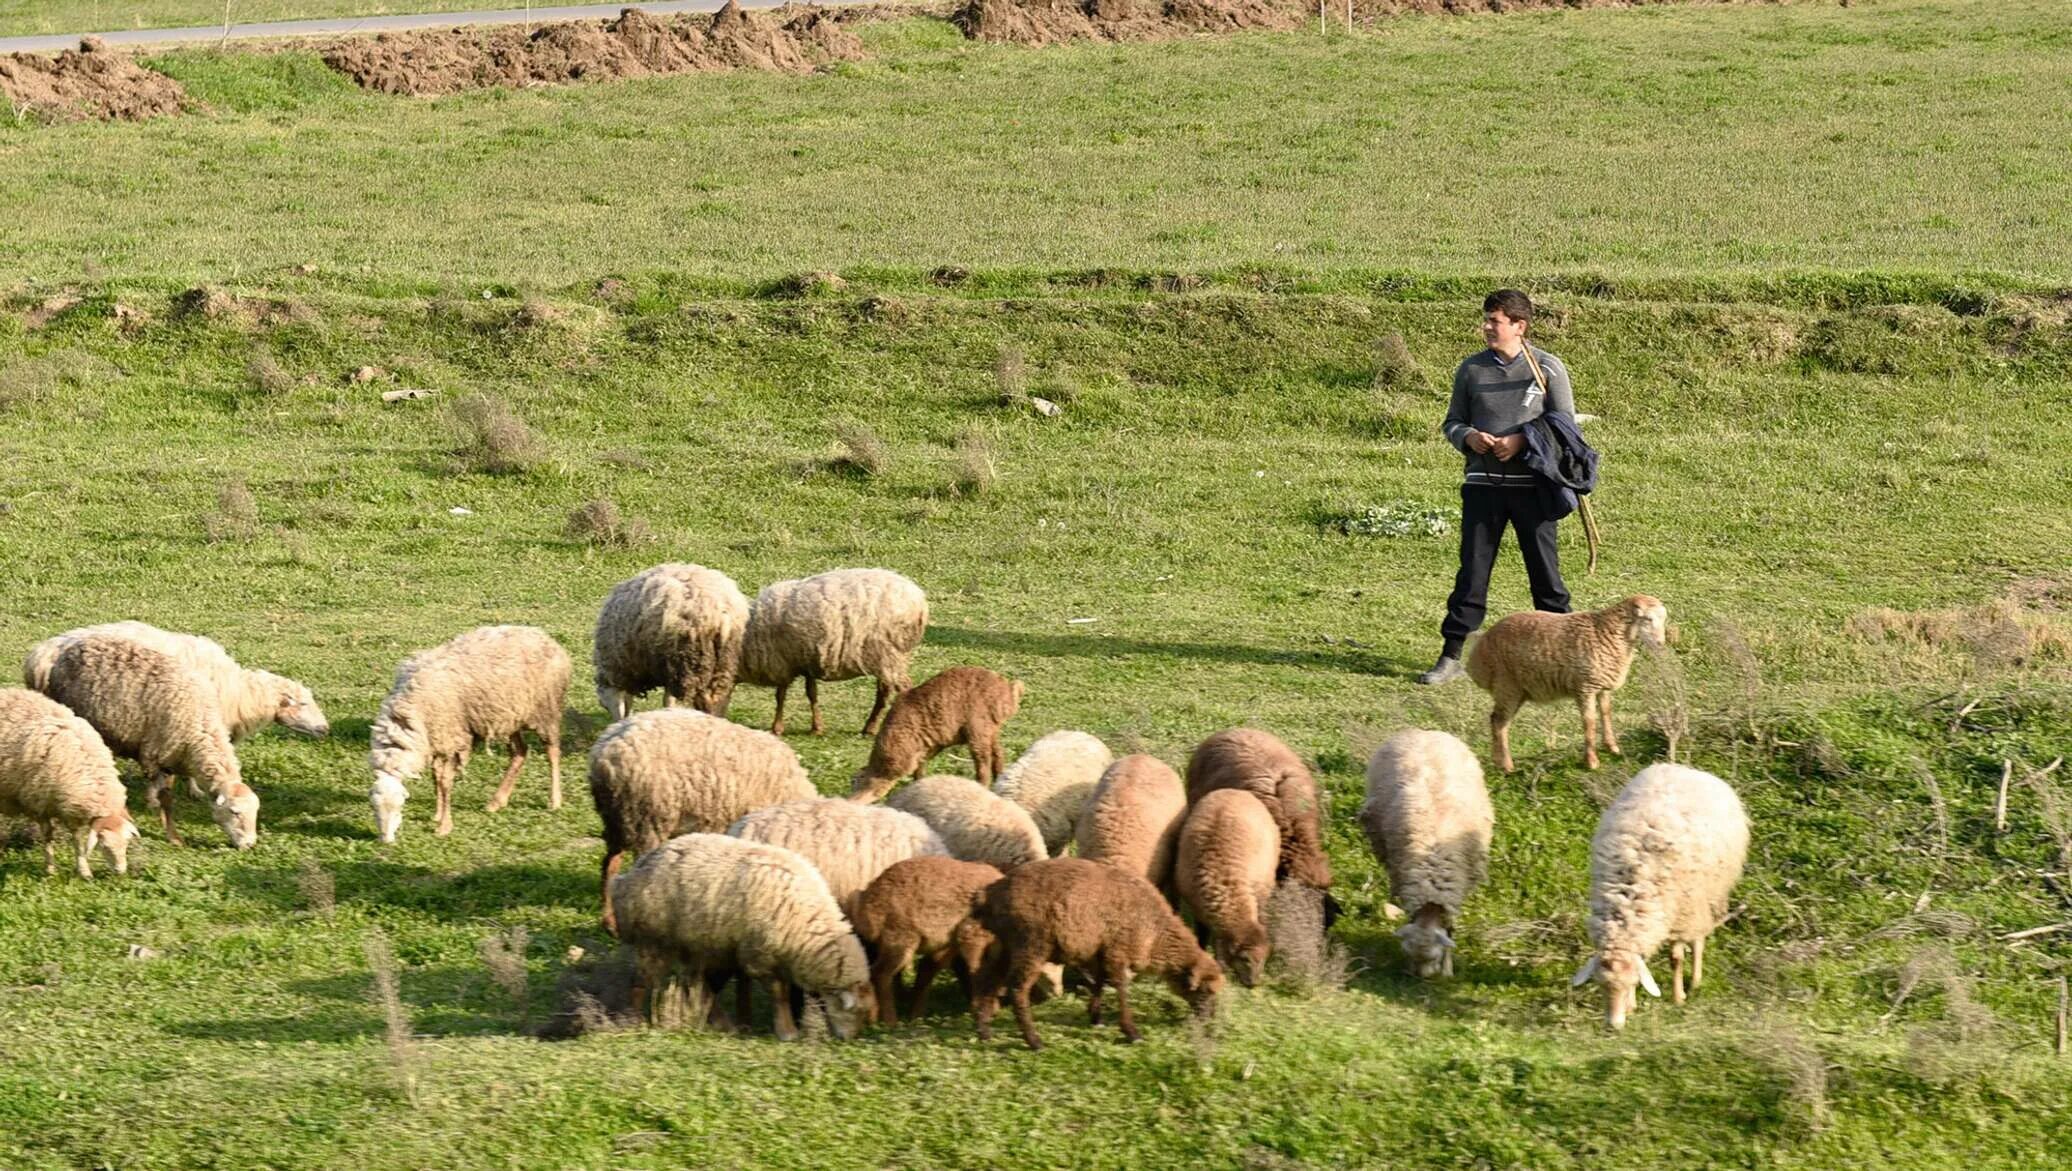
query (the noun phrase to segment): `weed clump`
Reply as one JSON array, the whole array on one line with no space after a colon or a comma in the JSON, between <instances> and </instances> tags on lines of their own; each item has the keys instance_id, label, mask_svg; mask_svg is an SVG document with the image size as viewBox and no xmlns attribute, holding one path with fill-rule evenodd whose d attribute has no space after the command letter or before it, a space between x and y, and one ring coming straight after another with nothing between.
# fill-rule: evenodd
<instances>
[{"instance_id":1,"label":"weed clump","mask_svg":"<svg viewBox=\"0 0 2072 1171\"><path fill-rule=\"evenodd\" d=\"M998 477L992 444L985 433L974 428L967 428L958 435L955 446L955 467L953 485L959 495L976 496L990 489Z\"/></svg>"},{"instance_id":2,"label":"weed clump","mask_svg":"<svg viewBox=\"0 0 2072 1171\"><path fill-rule=\"evenodd\" d=\"M1291 991L1306 995L1321 991L1341 991L1351 979L1353 965L1348 951L1325 933L1325 893L1290 880L1282 880L1266 904L1263 916L1271 950L1271 957L1280 969L1282 985Z\"/></svg>"},{"instance_id":3,"label":"weed clump","mask_svg":"<svg viewBox=\"0 0 2072 1171\"><path fill-rule=\"evenodd\" d=\"M203 517L203 527L209 543L242 543L251 541L259 531L259 515L255 499L249 487L240 478L223 482L219 490L214 510Z\"/></svg>"},{"instance_id":4,"label":"weed clump","mask_svg":"<svg viewBox=\"0 0 2072 1171\"><path fill-rule=\"evenodd\" d=\"M555 1011L541 1026L537 1035L547 1040L567 1040L602 1032L609 1032L637 1026L640 1022L632 1002L634 968L628 949L618 948L596 960L579 959L562 970L555 991Z\"/></svg>"},{"instance_id":5,"label":"weed clump","mask_svg":"<svg viewBox=\"0 0 2072 1171\"><path fill-rule=\"evenodd\" d=\"M324 866L313 859L305 858L300 865L297 876L297 888L304 906L312 915L321 918L330 918L335 908L335 881L333 876Z\"/></svg>"},{"instance_id":6,"label":"weed clump","mask_svg":"<svg viewBox=\"0 0 2072 1171\"><path fill-rule=\"evenodd\" d=\"M599 497L585 502L570 513L565 525L565 533L572 540L604 548L626 548L648 543L654 539L648 524L642 519L623 517L617 505L611 499Z\"/></svg>"},{"instance_id":7,"label":"weed clump","mask_svg":"<svg viewBox=\"0 0 2072 1171\"><path fill-rule=\"evenodd\" d=\"M247 378L253 389L270 396L285 394L295 386L295 378L271 352L261 351L254 354L247 366Z\"/></svg>"},{"instance_id":8,"label":"weed clump","mask_svg":"<svg viewBox=\"0 0 2072 1171\"><path fill-rule=\"evenodd\" d=\"M859 422L849 421L836 425L836 454L825 463L826 470L833 473L867 479L881 474L889 464L890 456L886 446L873 430Z\"/></svg>"},{"instance_id":9,"label":"weed clump","mask_svg":"<svg viewBox=\"0 0 2072 1171\"><path fill-rule=\"evenodd\" d=\"M1024 405L1028 397L1026 356L1019 348L1009 346L1000 348L996 356L993 371L999 404L1004 407Z\"/></svg>"},{"instance_id":10,"label":"weed clump","mask_svg":"<svg viewBox=\"0 0 2072 1171\"><path fill-rule=\"evenodd\" d=\"M1372 389L1381 392L1406 391L1416 389L1422 379L1422 371L1400 333L1392 332L1381 338L1377 344L1372 379Z\"/></svg>"},{"instance_id":11,"label":"weed clump","mask_svg":"<svg viewBox=\"0 0 2072 1171\"><path fill-rule=\"evenodd\" d=\"M514 926L507 931L484 937L479 944L481 958L492 980L518 1008L521 1023L529 1016L528 977L525 955L529 940L529 932L524 926Z\"/></svg>"},{"instance_id":12,"label":"weed clump","mask_svg":"<svg viewBox=\"0 0 2072 1171\"><path fill-rule=\"evenodd\" d=\"M1328 516L1324 522L1326 528L1348 536L1399 538L1444 536L1451 527L1446 513L1436 508L1407 500L1392 500L1379 505L1368 506Z\"/></svg>"},{"instance_id":13,"label":"weed clump","mask_svg":"<svg viewBox=\"0 0 2072 1171\"><path fill-rule=\"evenodd\" d=\"M373 979L371 996L384 1018L384 1038L392 1075L402 1098L412 1105L416 1104L416 1061L409 1018L400 996L395 960L386 936L377 929L365 939L364 950Z\"/></svg>"},{"instance_id":14,"label":"weed clump","mask_svg":"<svg viewBox=\"0 0 2072 1171\"><path fill-rule=\"evenodd\" d=\"M524 474L545 460L545 441L500 399L482 394L474 394L459 400L453 408L453 416L460 433L460 444L456 452L467 467L479 472L494 475Z\"/></svg>"}]
</instances>

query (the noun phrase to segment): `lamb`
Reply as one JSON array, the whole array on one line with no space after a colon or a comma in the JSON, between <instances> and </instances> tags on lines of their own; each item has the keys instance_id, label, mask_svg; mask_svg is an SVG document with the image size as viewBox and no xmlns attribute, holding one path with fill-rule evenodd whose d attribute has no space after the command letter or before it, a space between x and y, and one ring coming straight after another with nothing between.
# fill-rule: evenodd
<instances>
[{"instance_id":1,"label":"lamb","mask_svg":"<svg viewBox=\"0 0 2072 1171\"><path fill-rule=\"evenodd\" d=\"M635 714L610 726L592 747L588 764L591 794L604 826L605 849L601 880L604 926L616 934L616 921L609 899L611 884L628 851L643 852L686 832L720 833L745 814L770 805L813 798L817 793L794 752L777 737L690 709L666 709Z\"/></svg>"},{"instance_id":2,"label":"lamb","mask_svg":"<svg viewBox=\"0 0 2072 1171\"><path fill-rule=\"evenodd\" d=\"M1163 889L1168 885L1177 838L1186 814L1186 796L1176 772L1164 762L1147 755L1135 754L1119 758L1106 770L1081 815L1075 835L1079 857L1105 862L1138 876Z\"/></svg>"},{"instance_id":3,"label":"lamb","mask_svg":"<svg viewBox=\"0 0 2072 1171\"><path fill-rule=\"evenodd\" d=\"M142 768L150 801L158 809L168 841L184 845L174 822L173 808L176 786L170 774L188 778L192 793L211 801L211 814L235 848L244 849L257 843L259 798L242 780L240 764L214 698L200 678L182 667L174 658L128 639L105 634L76 638L61 649L47 673L44 693L90 724L113 754L136 760Z\"/></svg>"},{"instance_id":4,"label":"lamb","mask_svg":"<svg viewBox=\"0 0 2072 1171\"><path fill-rule=\"evenodd\" d=\"M1028 811L1042 833L1047 854L1055 856L1072 840L1080 814L1114 755L1100 739L1082 731L1060 730L1039 738L999 775L992 788Z\"/></svg>"},{"instance_id":5,"label":"lamb","mask_svg":"<svg viewBox=\"0 0 2072 1171\"><path fill-rule=\"evenodd\" d=\"M1674 1004L1684 1003L1687 950L1693 991L1702 982L1705 941L1727 913L1731 893L1742 872L1749 842L1749 825L1737 794L1720 778L1686 766L1665 763L1648 766L1633 777L1602 814L1592 845L1589 928L1596 950L1571 979L1575 987L1595 977L1608 989L1608 1026L1618 1030L1637 1003L1636 982L1654 996L1661 995L1646 960L1666 939L1671 945Z\"/></svg>"},{"instance_id":6,"label":"lamb","mask_svg":"<svg viewBox=\"0 0 2072 1171\"><path fill-rule=\"evenodd\" d=\"M871 969L878 1019L891 1026L899 1023L895 997L897 977L918 954L919 965L906 1011L911 1018L919 1015L929 989L942 968L952 965L969 990L970 978L978 972L990 936L968 932L960 942L955 929L981 905L986 888L1002 877L1001 871L983 863L925 855L895 863L876 878L855 901L852 916L854 927L873 959Z\"/></svg>"},{"instance_id":7,"label":"lamb","mask_svg":"<svg viewBox=\"0 0 2072 1171\"><path fill-rule=\"evenodd\" d=\"M1187 799L1195 802L1211 791L1226 788L1242 789L1257 795L1272 815L1281 836L1280 874L1314 889L1328 891L1333 878L1319 829L1320 807L1316 782L1300 758L1284 743L1268 732L1252 728L1232 728L1213 734L1198 745L1187 764Z\"/></svg>"},{"instance_id":8,"label":"lamb","mask_svg":"<svg viewBox=\"0 0 2072 1171\"><path fill-rule=\"evenodd\" d=\"M203 679L215 696L221 717L234 743L269 723L277 723L295 732L316 737L328 735L328 722L308 687L298 681L269 672L241 667L221 645L205 637L165 631L140 621L124 621L74 629L40 642L30 649L23 668L24 685L43 691L51 669L64 646L81 638L99 635L122 637L168 656Z\"/></svg>"},{"instance_id":9,"label":"lamb","mask_svg":"<svg viewBox=\"0 0 2072 1171\"><path fill-rule=\"evenodd\" d=\"M957 744L969 745L980 785L990 785L1004 765L999 739L1000 728L1018 711L1025 686L980 667L956 667L945 670L898 697L884 721L867 764L853 778L851 800L877 801L904 777L917 776L938 753Z\"/></svg>"},{"instance_id":10,"label":"lamb","mask_svg":"<svg viewBox=\"0 0 2072 1171\"><path fill-rule=\"evenodd\" d=\"M1389 873L1391 899L1407 911L1411 920L1395 932L1420 977L1452 976L1456 921L1466 897L1486 879L1494 815L1479 761L1465 743L1443 732L1411 729L1394 735L1373 752L1367 769L1366 798L1358 817L1373 853Z\"/></svg>"},{"instance_id":11,"label":"lamb","mask_svg":"<svg viewBox=\"0 0 2072 1171\"><path fill-rule=\"evenodd\" d=\"M1261 912L1275 890L1281 838L1271 814L1257 797L1245 790L1223 789L1208 793L1189 810L1179 836L1174 882L1179 894L1194 911L1197 924L1211 933L1217 960L1247 988L1258 985L1271 949Z\"/></svg>"},{"instance_id":12,"label":"lamb","mask_svg":"<svg viewBox=\"0 0 2072 1171\"><path fill-rule=\"evenodd\" d=\"M889 866L912 857L949 854L941 838L927 824L913 815L882 806L863 805L836 798L819 798L776 805L747 814L727 829L730 836L781 846L795 851L818 868L845 914L856 898Z\"/></svg>"},{"instance_id":13,"label":"lamb","mask_svg":"<svg viewBox=\"0 0 2072 1171\"><path fill-rule=\"evenodd\" d=\"M687 563L665 563L648 569L614 587L601 608L594 631L594 671L598 702L614 721L629 715L633 697L661 687L668 708L684 702L702 712L725 715L740 663L741 647L749 612L748 601L733 580L718 571Z\"/></svg>"},{"instance_id":14,"label":"lamb","mask_svg":"<svg viewBox=\"0 0 2072 1171\"><path fill-rule=\"evenodd\" d=\"M918 816L939 834L952 858L989 864L1004 872L1049 856L1032 818L1021 807L969 779L953 776L931 776L907 785L894 794L887 806Z\"/></svg>"},{"instance_id":15,"label":"lamb","mask_svg":"<svg viewBox=\"0 0 2072 1171\"><path fill-rule=\"evenodd\" d=\"M127 873L127 846L139 834L125 807L125 793L112 755L93 727L59 703L29 689L0 688L0 814L36 821L43 829L46 874L56 873L55 845L61 826L74 838L76 871L81 878L92 878L91 853L97 845L104 850L118 875Z\"/></svg>"},{"instance_id":16,"label":"lamb","mask_svg":"<svg viewBox=\"0 0 2072 1171\"><path fill-rule=\"evenodd\" d=\"M1223 973L1153 885L1119 868L1080 858L1055 858L1025 865L987 888L982 905L956 932L963 940L988 932L994 940L975 986L972 1008L981 1040L991 1039L991 1022L1003 994L1011 994L1024 1042L1033 1050L1042 1048L1031 1014L1031 990L1048 962L1080 967L1090 980L1089 1014L1092 1024L1100 1024L1102 990L1110 982L1116 987L1121 1031L1128 1042L1139 1038L1128 1000L1129 985L1136 975L1164 975L1174 992L1188 1002L1199 1018L1211 1015L1223 983Z\"/></svg>"},{"instance_id":17,"label":"lamb","mask_svg":"<svg viewBox=\"0 0 2072 1171\"><path fill-rule=\"evenodd\" d=\"M715 991L728 975L738 976L744 994L749 980L770 980L775 1032L784 1041L800 1036L790 1000L792 986L822 998L832 1034L844 1040L854 1036L872 1012L871 974L864 949L821 876L807 860L781 847L714 834L681 835L642 855L635 865L614 880L609 901L620 909L621 936L634 948L638 967L633 1003L651 1008L653 991L669 982L680 964L693 983Z\"/></svg>"},{"instance_id":18,"label":"lamb","mask_svg":"<svg viewBox=\"0 0 2072 1171\"><path fill-rule=\"evenodd\" d=\"M507 804L527 755L526 732L546 745L550 771L549 810L562 806L560 725L572 665L566 651L542 629L504 624L478 628L404 659L370 730L370 763L376 777L369 796L382 842L394 842L400 827L407 782L431 768L436 788L435 834L443 836L452 832L451 791L477 745L507 740L511 759L487 810L494 813Z\"/></svg>"},{"instance_id":19,"label":"lamb","mask_svg":"<svg viewBox=\"0 0 2072 1171\"><path fill-rule=\"evenodd\" d=\"M1569 614L1526 612L1510 614L1491 627L1471 648L1466 669L1471 679L1494 698L1490 722L1493 753L1497 767L1506 773L1514 769L1507 732L1516 712L1527 700L1541 702L1573 697L1580 707L1585 737L1585 767L1598 768L1597 741L1601 727L1604 746L1614 755L1620 754L1612 720L1612 693L1625 683L1637 645L1663 647L1666 637L1666 607L1652 596L1634 595L1601 610Z\"/></svg>"},{"instance_id":20,"label":"lamb","mask_svg":"<svg viewBox=\"0 0 2072 1171\"><path fill-rule=\"evenodd\" d=\"M767 585L755 598L744 637L739 682L776 688L772 734L783 735L785 698L792 680L804 676L814 735L824 731L816 684L870 675L877 680L876 698L862 734L873 735L889 700L912 686L908 671L910 655L923 638L928 622L927 598L919 586L896 572L878 569L845 569Z\"/></svg>"}]
</instances>

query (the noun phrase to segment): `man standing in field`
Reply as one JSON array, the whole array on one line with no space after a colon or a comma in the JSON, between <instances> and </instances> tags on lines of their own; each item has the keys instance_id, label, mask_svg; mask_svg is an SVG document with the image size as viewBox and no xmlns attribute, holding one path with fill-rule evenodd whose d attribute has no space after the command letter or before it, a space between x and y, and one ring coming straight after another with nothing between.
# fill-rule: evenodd
<instances>
[{"instance_id":1,"label":"man standing in field","mask_svg":"<svg viewBox=\"0 0 2072 1171\"><path fill-rule=\"evenodd\" d=\"M1517 534L1537 610L1568 613L1569 597L1558 568L1557 519L1549 516L1538 477L1517 458L1524 446L1523 427L1545 413L1575 414L1566 366L1553 354L1529 345L1525 337L1533 311L1529 297L1516 289L1499 289L1484 298L1482 329L1487 348L1463 361L1457 369L1442 434L1466 456L1460 531L1460 563L1441 629L1443 644L1437 664L1416 678L1421 685L1442 684L1464 675L1461 656L1465 639L1483 622L1490 573L1507 523Z\"/></svg>"}]
</instances>

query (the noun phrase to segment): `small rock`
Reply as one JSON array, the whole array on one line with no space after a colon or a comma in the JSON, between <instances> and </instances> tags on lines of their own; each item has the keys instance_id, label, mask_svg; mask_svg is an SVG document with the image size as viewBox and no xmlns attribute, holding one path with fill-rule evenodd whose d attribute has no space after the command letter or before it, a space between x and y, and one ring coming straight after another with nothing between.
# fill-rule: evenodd
<instances>
[{"instance_id":1,"label":"small rock","mask_svg":"<svg viewBox=\"0 0 2072 1171\"><path fill-rule=\"evenodd\" d=\"M297 275L308 276L314 275L318 270L316 264L306 262L294 266L293 270Z\"/></svg>"},{"instance_id":2,"label":"small rock","mask_svg":"<svg viewBox=\"0 0 2072 1171\"><path fill-rule=\"evenodd\" d=\"M1076 617L1067 619L1067 624L1089 624L1098 621L1093 617Z\"/></svg>"},{"instance_id":3,"label":"small rock","mask_svg":"<svg viewBox=\"0 0 2072 1171\"><path fill-rule=\"evenodd\" d=\"M363 365L355 370L351 376L352 382L359 384L371 382L381 375L379 368L369 365Z\"/></svg>"},{"instance_id":4,"label":"small rock","mask_svg":"<svg viewBox=\"0 0 2072 1171\"><path fill-rule=\"evenodd\" d=\"M584 949L579 946L572 945L566 951L565 956L566 962L573 963L580 961L586 953Z\"/></svg>"},{"instance_id":5,"label":"small rock","mask_svg":"<svg viewBox=\"0 0 2072 1171\"><path fill-rule=\"evenodd\" d=\"M135 961L146 961L158 958L163 954L158 950L142 944L130 944L128 950L128 958Z\"/></svg>"},{"instance_id":6,"label":"small rock","mask_svg":"<svg viewBox=\"0 0 2072 1171\"><path fill-rule=\"evenodd\" d=\"M449 509L449 514L457 516L464 516L473 515L472 510L461 506L454 506Z\"/></svg>"},{"instance_id":7,"label":"small rock","mask_svg":"<svg viewBox=\"0 0 2072 1171\"><path fill-rule=\"evenodd\" d=\"M1385 903L1383 910L1385 918L1391 921L1399 920L1405 917L1405 911L1400 907L1392 903Z\"/></svg>"},{"instance_id":8,"label":"small rock","mask_svg":"<svg viewBox=\"0 0 2072 1171\"><path fill-rule=\"evenodd\" d=\"M1046 417L1055 417L1062 414L1064 407L1050 400L1032 395L1029 400L1032 407L1040 414Z\"/></svg>"},{"instance_id":9,"label":"small rock","mask_svg":"<svg viewBox=\"0 0 2072 1171\"><path fill-rule=\"evenodd\" d=\"M81 38L78 51L83 54L91 54L105 52L107 48L105 41L96 36L87 35Z\"/></svg>"}]
</instances>

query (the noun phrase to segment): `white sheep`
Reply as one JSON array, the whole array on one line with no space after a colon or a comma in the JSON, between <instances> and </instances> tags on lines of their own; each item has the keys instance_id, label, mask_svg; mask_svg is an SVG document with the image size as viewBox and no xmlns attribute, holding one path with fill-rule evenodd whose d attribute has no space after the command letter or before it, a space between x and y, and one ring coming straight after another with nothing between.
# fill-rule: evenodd
<instances>
[{"instance_id":1,"label":"white sheep","mask_svg":"<svg viewBox=\"0 0 2072 1171\"><path fill-rule=\"evenodd\" d=\"M24 685L41 691L60 650L82 637L104 635L125 638L170 657L203 680L216 697L220 715L234 743L270 722L300 733L321 738L329 733L328 721L307 686L291 678L240 666L219 643L202 636L167 631L139 621L121 621L71 630L39 642L28 652L23 669Z\"/></svg>"},{"instance_id":2,"label":"white sheep","mask_svg":"<svg viewBox=\"0 0 2072 1171\"><path fill-rule=\"evenodd\" d=\"M871 675L878 682L874 705L862 731L872 736L890 700L910 688L909 659L924 636L928 621L927 599L920 586L896 572L879 569L840 569L801 579L776 582L762 589L753 603L743 643L739 682L776 689L772 733L782 736L784 701L792 680L804 676L814 735L824 731L816 684Z\"/></svg>"},{"instance_id":3,"label":"white sheep","mask_svg":"<svg viewBox=\"0 0 2072 1171\"><path fill-rule=\"evenodd\" d=\"M969 779L945 774L921 778L895 792L886 805L921 818L941 837L950 855L958 860L986 863L1005 873L1022 864L1050 856L1031 816L1023 808Z\"/></svg>"},{"instance_id":4,"label":"white sheep","mask_svg":"<svg viewBox=\"0 0 2072 1171\"><path fill-rule=\"evenodd\" d=\"M1496 767L1507 773L1514 768L1508 740L1509 725L1522 703L1572 699L1579 705L1585 734L1585 765L1598 768L1597 744L1600 731L1607 751L1619 755L1612 717L1612 693L1625 683L1637 646L1661 647L1666 641L1666 607L1652 596L1636 595L1597 611L1563 614L1532 611L1510 614L1495 624L1471 648L1465 670L1473 681L1492 695L1491 736Z\"/></svg>"},{"instance_id":5,"label":"white sheep","mask_svg":"<svg viewBox=\"0 0 2072 1171\"><path fill-rule=\"evenodd\" d=\"M1191 806L1179 833L1173 883L1184 901L1195 910L1196 921L1212 935L1218 961L1247 987L1257 986L1271 950L1262 912L1275 890L1280 854L1280 834L1272 813L1256 795L1238 788L1210 791Z\"/></svg>"},{"instance_id":6,"label":"white sheep","mask_svg":"<svg viewBox=\"0 0 2072 1171\"><path fill-rule=\"evenodd\" d=\"M206 690L201 679L171 657L128 639L103 634L76 638L62 648L45 676L45 693L91 725L112 753L136 760L143 770L150 802L158 809L169 842L183 844L174 821L175 776L186 776L193 794L210 801L211 816L237 849L257 844L259 798L243 781L239 761L213 695Z\"/></svg>"},{"instance_id":7,"label":"white sheep","mask_svg":"<svg viewBox=\"0 0 2072 1171\"><path fill-rule=\"evenodd\" d=\"M628 716L633 697L661 687L668 708L682 701L703 712L724 716L735 682L749 610L748 599L728 575L694 564L665 562L614 586L601 608L594 631L593 658L598 702L614 721Z\"/></svg>"},{"instance_id":8,"label":"white sheep","mask_svg":"<svg viewBox=\"0 0 2072 1171\"><path fill-rule=\"evenodd\" d=\"M1367 767L1366 798L1358 817L1373 853L1389 873L1391 899L1411 916L1395 934L1421 977L1452 976L1456 921L1466 897L1486 879L1494 815L1478 759L1465 743L1444 732L1411 729L1395 734L1374 751Z\"/></svg>"},{"instance_id":9,"label":"white sheep","mask_svg":"<svg viewBox=\"0 0 2072 1171\"><path fill-rule=\"evenodd\" d=\"M55 846L61 827L73 837L77 872L81 878L91 878L90 855L96 844L106 852L117 875L127 872L127 845L139 832L125 809L125 795L112 754L92 726L59 703L31 690L0 688L0 814L32 820L43 828L46 873L55 873Z\"/></svg>"},{"instance_id":10,"label":"white sheep","mask_svg":"<svg viewBox=\"0 0 2072 1171\"><path fill-rule=\"evenodd\" d=\"M527 755L526 732L545 743L550 769L549 810L559 810L562 801L560 740L562 713L571 670L569 655L550 635L534 626L479 627L404 660L370 730L370 763L376 777L369 796L382 842L395 841L409 782L430 767L436 785L436 835L452 832L451 790L477 744L507 740L510 754L508 766L487 808L492 813L506 805Z\"/></svg>"},{"instance_id":11,"label":"white sheep","mask_svg":"<svg viewBox=\"0 0 2072 1171\"><path fill-rule=\"evenodd\" d=\"M890 865L914 857L950 854L941 837L919 817L881 805L867 805L835 798L818 798L776 805L747 814L728 829L729 836L780 846L795 851L817 867L845 914L855 898Z\"/></svg>"},{"instance_id":12,"label":"white sheep","mask_svg":"<svg viewBox=\"0 0 2072 1171\"><path fill-rule=\"evenodd\" d=\"M1108 863L1145 879L1164 890L1168 887L1177 839L1187 811L1186 793L1178 775L1170 766L1150 755L1136 754L1120 757L1106 770L1082 812L1075 833L1077 853L1082 858Z\"/></svg>"},{"instance_id":13,"label":"white sheep","mask_svg":"<svg viewBox=\"0 0 2072 1171\"><path fill-rule=\"evenodd\" d=\"M1099 738L1083 731L1058 730L1039 738L1002 772L992 789L1027 810L1042 833L1047 853L1054 856L1072 841L1079 816L1115 755Z\"/></svg>"},{"instance_id":14,"label":"white sheep","mask_svg":"<svg viewBox=\"0 0 2072 1171\"><path fill-rule=\"evenodd\" d=\"M834 1036L851 1038L872 1013L871 975L864 949L819 872L803 856L777 846L713 834L681 835L646 853L613 882L610 901L619 908L621 934L638 959L635 1006L648 1005L680 965L693 988L714 993L729 975L741 981L770 980L777 1036L790 1041L800 1034L789 1003L792 985L822 998Z\"/></svg>"},{"instance_id":15,"label":"white sheep","mask_svg":"<svg viewBox=\"0 0 2072 1171\"><path fill-rule=\"evenodd\" d=\"M1609 1026L1619 1029L1637 1002L1636 983L1656 997L1661 993L1647 966L1647 958L1666 940L1671 944L1674 1003L1682 1004L1685 994L1684 966L1689 949L1692 990L1702 981L1705 941L1726 915L1731 893L1744 868L1750 831L1743 807L1734 790L1718 777L1686 766L1661 762L1637 773L1604 811L1592 843L1589 928L1596 950L1572 978L1575 987L1595 977L1607 987Z\"/></svg>"},{"instance_id":16,"label":"white sheep","mask_svg":"<svg viewBox=\"0 0 2072 1171\"><path fill-rule=\"evenodd\" d=\"M817 793L793 750L776 736L693 710L678 708L637 713L610 726L595 743L589 757L589 786L604 828L605 852L601 877L605 927L615 931L615 918L609 902L610 885L628 851L639 853L687 832L719 833L749 812L775 804L813 798Z\"/></svg>"}]
</instances>

